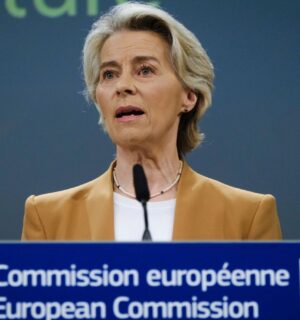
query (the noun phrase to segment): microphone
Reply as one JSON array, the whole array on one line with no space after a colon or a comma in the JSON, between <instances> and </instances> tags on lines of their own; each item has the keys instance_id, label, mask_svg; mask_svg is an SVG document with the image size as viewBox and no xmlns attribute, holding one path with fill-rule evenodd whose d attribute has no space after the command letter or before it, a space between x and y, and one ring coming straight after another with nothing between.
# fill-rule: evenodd
<instances>
[{"instance_id":1,"label":"microphone","mask_svg":"<svg viewBox=\"0 0 300 320\"><path fill-rule=\"evenodd\" d=\"M147 202L150 198L150 195L146 176L143 167L139 164L135 164L133 167L133 173L134 187L137 201L138 200L142 204L144 212L144 216L145 228L142 239L144 241L151 241L152 239L151 234L149 228L148 217L147 206Z\"/></svg>"}]
</instances>

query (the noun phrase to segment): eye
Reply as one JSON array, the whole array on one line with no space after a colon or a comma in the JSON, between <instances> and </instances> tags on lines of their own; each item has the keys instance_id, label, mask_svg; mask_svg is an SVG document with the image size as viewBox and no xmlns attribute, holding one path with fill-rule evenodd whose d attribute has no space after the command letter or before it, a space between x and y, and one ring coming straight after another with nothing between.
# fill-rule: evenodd
<instances>
[{"instance_id":1,"label":"eye","mask_svg":"<svg viewBox=\"0 0 300 320\"><path fill-rule=\"evenodd\" d=\"M149 66L144 65L140 67L138 71L138 74L143 76L147 76L154 73L154 72L153 68Z\"/></svg>"},{"instance_id":2,"label":"eye","mask_svg":"<svg viewBox=\"0 0 300 320\"><path fill-rule=\"evenodd\" d=\"M114 71L110 70L107 70L103 72L102 75L102 79L106 79L109 80L114 78Z\"/></svg>"}]
</instances>

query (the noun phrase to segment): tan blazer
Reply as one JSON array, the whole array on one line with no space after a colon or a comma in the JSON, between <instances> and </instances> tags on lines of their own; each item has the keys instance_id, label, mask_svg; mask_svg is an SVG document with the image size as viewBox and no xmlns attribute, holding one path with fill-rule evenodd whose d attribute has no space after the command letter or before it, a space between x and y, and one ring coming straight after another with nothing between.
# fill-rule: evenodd
<instances>
[{"instance_id":1,"label":"tan blazer","mask_svg":"<svg viewBox=\"0 0 300 320\"><path fill-rule=\"evenodd\" d=\"M276 210L276 204L273 196L254 193L229 186L212 179L200 175L194 171L185 163L177 191L175 217L173 235L173 240L269 240L281 238L280 226ZM24 220L22 235L22 240L114 240L114 220L112 166L102 175L94 180L79 186L62 191L36 196L31 196L26 200Z\"/></svg>"}]
</instances>

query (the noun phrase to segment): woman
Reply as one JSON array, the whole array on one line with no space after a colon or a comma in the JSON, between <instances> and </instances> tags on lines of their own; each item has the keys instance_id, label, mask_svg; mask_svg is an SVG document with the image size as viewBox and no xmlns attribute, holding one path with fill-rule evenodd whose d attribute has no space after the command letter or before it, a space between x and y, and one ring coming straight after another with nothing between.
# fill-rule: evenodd
<instances>
[{"instance_id":1,"label":"woman","mask_svg":"<svg viewBox=\"0 0 300 320\"><path fill-rule=\"evenodd\" d=\"M135 200L132 173L134 163L141 163L148 179L151 198L148 206L150 229L153 240L250 239L280 239L281 235L274 197L270 195L262 195L234 188L200 175L193 171L184 160L184 155L194 149L202 140L197 125L210 104L214 76L213 67L206 53L194 35L165 11L145 4L129 3L115 7L96 22L87 37L83 52L83 62L87 92L99 110L101 123L116 147L116 159L105 173L98 178L81 186L54 193L27 198L22 239L73 240L140 240L144 229L142 206Z\"/></svg>"}]
</instances>

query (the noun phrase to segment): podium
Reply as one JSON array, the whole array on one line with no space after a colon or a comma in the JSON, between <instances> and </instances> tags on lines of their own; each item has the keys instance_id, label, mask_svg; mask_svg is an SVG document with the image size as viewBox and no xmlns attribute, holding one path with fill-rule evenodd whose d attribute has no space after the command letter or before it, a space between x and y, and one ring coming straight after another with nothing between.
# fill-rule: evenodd
<instances>
[{"instance_id":1,"label":"podium","mask_svg":"<svg viewBox=\"0 0 300 320\"><path fill-rule=\"evenodd\" d=\"M300 318L300 242L187 242L151 243L66 242L1 242L0 247L0 319L169 319L233 319L296 320Z\"/></svg>"}]
</instances>

